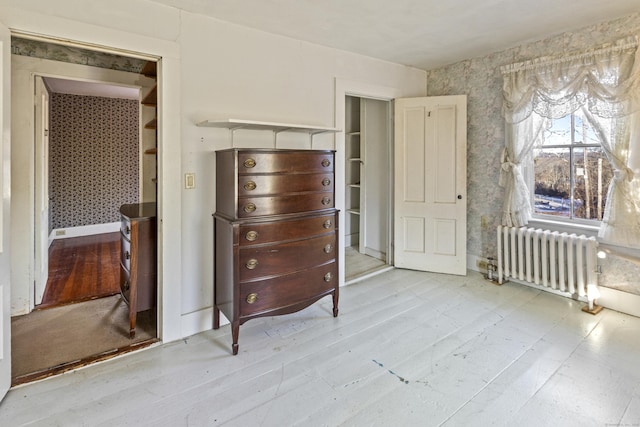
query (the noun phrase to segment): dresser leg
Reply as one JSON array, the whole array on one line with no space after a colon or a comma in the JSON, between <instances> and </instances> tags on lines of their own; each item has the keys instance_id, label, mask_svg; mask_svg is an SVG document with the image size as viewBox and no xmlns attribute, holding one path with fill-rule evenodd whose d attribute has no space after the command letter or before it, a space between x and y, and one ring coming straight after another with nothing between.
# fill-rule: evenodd
<instances>
[{"instance_id":1,"label":"dresser leg","mask_svg":"<svg viewBox=\"0 0 640 427\"><path fill-rule=\"evenodd\" d=\"M232 338L233 342L232 347L233 355L237 355L239 347L238 345L239 329L239 322L234 322L232 325Z\"/></svg>"},{"instance_id":2,"label":"dresser leg","mask_svg":"<svg viewBox=\"0 0 640 427\"><path fill-rule=\"evenodd\" d=\"M213 329L219 329L220 323L220 312L219 308L215 305L214 304L213 321Z\"/></svg>"},{"instance_id":3,"label":"dresser leg","mask_svg":"<svg viewBox=\"0 0 640 427\"><path fill-rule=\"evenodd\" d=\"M339 296L338 291L336 288L333 293L333 317L337 317L338 315L338 298Z\"/></svg>"}]
</instances>

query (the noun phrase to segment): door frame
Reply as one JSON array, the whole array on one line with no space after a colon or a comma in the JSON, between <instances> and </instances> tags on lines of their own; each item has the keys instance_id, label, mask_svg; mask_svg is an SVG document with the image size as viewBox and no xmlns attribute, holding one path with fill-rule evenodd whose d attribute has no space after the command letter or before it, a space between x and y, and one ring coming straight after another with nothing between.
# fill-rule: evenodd
<instances>
[{"instance_id":1,"label":"door frame","mask_svg":"<svg viewBox=\"0 0 640 427\"><path fill-rule=\"evenodd\" d=\"M48 205L48 189L50 185L48 170L48 163L42 163L40 159L41 155L46 152L48 157L48 147L44 147L44 137L41 133L41 123L45 115L49 115L51 110L46 111L38 106L37 99L33 122L34 128L34 151L35 155L33 184L34 204L34 235L35 239L34 262L34 280L28 282L34 286L29 292L30 298L29 308L30 312L41 303L46 287L46 276L48 271L40 272L40 266L48 264L48 250L55 237L49 233L48 217L46 224L41 220L40 207L44 204ZM143 90L150 88L137 84L132 84L114 80L89 78L90 71L80 72L76 75L46 72L38 70L32 73L34 92L38 93L38 80L46 87L45 78L52 78L81 82L94 83L102 85L127 87L139 90L138 103L142 98ZM137 117L138 129L138 169L139 183L137 193L142 203L143 186L142 182L143 174L143 143L144 122L142 108L140 108ZM120 226L114 223L108 225L104 224L99 224L92 228L94 232L99 233L118 230ZM65 237L74 237L79 234L73 232ZM40 276L44 273L44 278Z\"/></svg>"},{"instance_id":2,"label":"door frame","mask_svg":"<svg viewBox=\"0 0 640 427\"><path fill-rule=\"evenodd\" d=\"M42 75L37 74L33 75L35 87L34 130L34 197L34 222L35 250L33 290L29 294L34 296L30 303L29 310L42 301L48 277L48 250L50 245L49 226L48 218L49 214L49 175L48 171L49 157L50 104L50 92Z\"/></svg>"},{"instance_id":3,"label":"door frame","mask_svg":"<svg viewBox=\"0 0 640 427\"><path fill-rule=\"evenodd\" d=\"M346 115L345 111L346 97L349 96L379 100L389 102L390 125L388 131L390 158L390 176L393 177L393 100L403 95L399 89L357 81L335 78L335 123L337 127L343 129L335 135L336 164L335 193L336 207L339 211L339 224L345 224L345 185L346 181L344 164L346 160L344 123ZM394 218L393 205L389 204L387 251L387 265L393 265L393 228ZM339 270L339 285L343 286L345 282L345 239L344 233L339 233L338 240L340 249L338 262ZM389 200L393 200L393 179L389 183Z\"/></svg>"},{"instance_id":4,"label":"door frame","mask_svg":"<svg viewBox=\"0 0 640 427\"><path fill-rule=\"evenodd\" d=\"M65 36L65 31L70 29L68 24L63 25L55 18L39 23L44 26L38 29L38 36L29 31L30 24L25 24L20 28L12 27L11 36L35 39L93 50L157 61L158 65L157 85L158 89L157 171L158 239L158 338L164 342L173 341L182 338L181 286L182 268L169 260L180 258L181 236L179 232L181 221L181 203L163 203L164 200L180 200L181 189L180 170L181 146L174 142L180 140L181 105L180 100L180 52L178 43L161 40L153 40L130 33L108 29L101 33L101 38L97 41L95 33L82 28L72 28L73 36ZM27 286L22 276L11 280L14 286ZM28 273L33 278L34 271ZM165 163L163 159L172 159ZM33 270L32 262L29 270Z\"/></svg>"}]
</instances>

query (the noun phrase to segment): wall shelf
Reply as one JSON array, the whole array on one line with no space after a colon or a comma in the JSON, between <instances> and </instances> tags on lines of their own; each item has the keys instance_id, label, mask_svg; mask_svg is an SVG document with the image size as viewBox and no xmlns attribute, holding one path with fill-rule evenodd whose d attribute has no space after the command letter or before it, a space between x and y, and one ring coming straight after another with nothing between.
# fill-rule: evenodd
<instances>
[{"instance_id":1,"label":"wall shelf","mask_svg":"<svg viewBox=\"0 0 640 427\"><path fill-rule=\"evenodd\" d=\"M271 122L245 120L228 118L230 119L208 120L198 123L197 126L204 127L227 128L233 130L243 129L258 130L270 130L277 133L286 131L299 132L314 134L330 132L339 132L341 129L330 127L325 127L309 125L291 124Z\"/></svg>"},{"instance_id":2,"label":"wall shelf","mask_svg":"<svg viewBox=\"0 0 640 427\"><path fill-rule=\"evenodd\" d=\"M294 132L307 133L310 138L310 143L313 147L313 136L317 134L326 133L335 133L341 130L337 128L308 125L281 123L274 122L256 121L240 119L227 118L225 119L207 120L196 124L200 127L225 128L231 130L231 142L233 147L233 137L236 130L246 129L247 130L268 130L273 132L273 139L274 149L277 145L277 135L282 132Z\"/></svg>"}]
</instances>

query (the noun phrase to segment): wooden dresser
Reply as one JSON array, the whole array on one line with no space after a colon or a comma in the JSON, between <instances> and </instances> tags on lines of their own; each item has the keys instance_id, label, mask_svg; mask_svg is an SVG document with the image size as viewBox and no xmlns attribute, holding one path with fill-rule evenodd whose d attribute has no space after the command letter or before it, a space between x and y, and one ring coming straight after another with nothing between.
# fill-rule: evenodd
<instances>
[{"instance_id":1,"label":"wooden dresser","mask_svg":"<svg viewBox=\"0 0 640 427\"><path fill-rule=\"evenodd\" d=\"M145 311L156 307L156 297L157 293L156 276L157 265L156 232L157 228L156 217L156 203L142 203L140 204L123 204L120 209L121 219L121 249L120 288L122 296L129 307L130 334L131 339L135 336L136 318L138 312Z\"/></svg>"},{"instance_id":2,"label":"wooden dresser","mask_svg":"<svg viewBox=\"0 0 640 427\"><path fill-rule=\"evenodd\" d=\"M331 294L333 298L333 316L338 316L338 212L334 207L334 151L302 150L229 149L216 152L216 212L214 216L214 330L219 328L220 311L231 321L233 355L238 353L239 326L250 319L296 312Z\"/></svg>"}]
</instances>

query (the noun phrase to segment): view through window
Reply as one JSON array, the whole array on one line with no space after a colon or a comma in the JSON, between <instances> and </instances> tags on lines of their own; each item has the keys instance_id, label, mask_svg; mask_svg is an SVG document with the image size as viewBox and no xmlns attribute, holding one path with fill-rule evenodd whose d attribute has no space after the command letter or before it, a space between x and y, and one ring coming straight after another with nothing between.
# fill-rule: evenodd
<instances>
[{"instance_id":1,"label":"view through window","mask_svg":"<svg viewBox=\"0 0 640 427\"><path fill-rule=\"evenodd\" d=\"M552 120L550 126L545 130L540 145L534 147L534 214L549 215L571 219L593 220L600 221L603 217L609 185L614 173L602 147L597 134L581 113L577 111L559 119ZM616 128L613 119L608 123L603 124L604 131L610 132Z\"/></svg>"}]
</instances>

